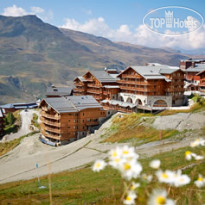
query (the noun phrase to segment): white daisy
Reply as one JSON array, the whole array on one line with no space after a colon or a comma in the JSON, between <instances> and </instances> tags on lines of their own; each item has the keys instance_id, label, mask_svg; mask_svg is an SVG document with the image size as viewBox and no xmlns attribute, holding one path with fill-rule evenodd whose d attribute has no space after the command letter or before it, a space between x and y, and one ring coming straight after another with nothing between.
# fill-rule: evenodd
<instances>
[{"instance_id":1,"label":"white daisy","mask_svg":"<svg viewBox=\"0 0 205 205\"><path fill-rule=\"evenodd\" d=\"M135 160L131 160L133 161L126 161L120 164L119 170L121 171L122 177L128 180L131 180L133 178L137 178L142 170L142 167L140 163Z\"/></svg>"},{"instance_id":2,"label":"white daisy","mask_svg":"<svg viewBox=\"0 0 205 205\"><path fill-rule=\"evenodd\" d=\"M190 160L189 161L192 159L193 153L191 151L187 151L186 150L185 155L186 160Z\"/></svg>"},{"instance_id":3,"label":"white daisy","mask_svg":"<svg viewBox=\"0 0 205 205\"><path fill-rule=\"evenodd\" d=\"M129 189L130 191L134 191L141 185L139 183L132 182L132 183Z\"/></svg>"},{"instance_id":4,"label":"white daisy","mask_svg":"<svg viewBox=\"0 0 205 205\"><path fill-rule=\"evenodd\" d=\"M153 177L152 175L142 174L142 178L148 181L149 182L151 182Z\"/></svg>"},{"instance_id":5,"label":"white daisy","mask_svg":"<svg viewBox=\"0 0 205 205\"><path fill-rule=\"evenodd\" d=\"M179 174L176 174L176 176L174 182L174 186L178 187L183 186L189 184L191 180L190 179L188 175L182 174L183 175Z\"/></svg>"},{"instance_id":6,"label":"white daisy","mask_svg":"<svg viewBox=\"0 0 205 205\"><path fill-rule=\"evenodd\" d=\"M175 179L174 174L175 176L175 173L169 170L164 171L160 170L156 172L156 175L159 181L159 182L164 183L173 184Z\"/></svg>"},{"instance_id":7,"label":"white daisy","mask_svg":"<svg viewBox=\"0 0 205 205\"><path fill-rule=\"evenodd\" d=\"M189 146L194 147L198 146L202 145L200 146L205 146L205 139L201 138L199 138L197 139L189 144L191 145Z\"/></svg>"},{"instance_id":8,"label":"white daisy","mask_svg":"<svg viewBox=\"0 0 205 205\"><path fill-rule=\"evenodd\" d=\"M123 202L125 205L134 205L135 204L135 200L137 197L137 195L132 191L131 191L127 193L126 197Z\"/></svg>"},{"instance_id":9,"label":"white daisy","mask_svg":"<svg viewBox=\"0 0 205 205\"><path fill-rule=\"evenodd\" d=\"M136 152L135 154L135 150L134 147L130 147L126 145L121 148L121 153L122 157L128 160L133 160L133 159L137 160L139 157L139 156Z\"/></svg>"},{"instance_id":10,"label":"white daisy","mask_svg":"<svg viewBox=\"0 0 205 205\"><path fill-rule=\"evenodd\" d=\"M105 161L101 160L97 160L97 162L96 160L92 168L92 169L94 172L98 172L104 169L106 165L107 165Z\"/></svg>"},{"instance_id":11,"label":"white daisy","mask_svg":"<svg viewBox=\"0 0 205 205\"><path fill-rule=\"evenodd\" d=\"M156 159L157 160L152 160L149 165L150 167L154 169L158 169L159 168L161 163L160 160Z\"/></svg>"},{"instance_id":12,"label":"white daisy","mask_svg":"<svg viewBox=\"0 0 205 205\"><path fill-rule=\"evenodd\" d=\"M205 179L200 173L198 177L198 179L193 183L199 188L200 188L204 186L205 186Z\"/></svg>"},{"instance_id":13,"label":"white daisy","mask_svg":"<svg viewBox=\"0 0 205 205\"><path fill-rule=\"evenodd\" d=\"M167 198L167 192L164 190L154 190L148 201L148 205L174 205L176 204L175 201Z\"/></svg>"}]
</instances>

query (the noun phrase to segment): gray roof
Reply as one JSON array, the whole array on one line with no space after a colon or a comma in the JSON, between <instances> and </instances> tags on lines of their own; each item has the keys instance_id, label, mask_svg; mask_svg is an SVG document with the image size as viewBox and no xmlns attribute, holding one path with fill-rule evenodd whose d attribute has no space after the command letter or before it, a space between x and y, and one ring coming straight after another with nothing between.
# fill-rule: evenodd
<instances>
[{"instance_id":1,"label":"gray roof","mask_svg":"<svg viewBox=\"0 0 205 205\"><path fill-rule=\"evenodd\" d=\"M186 68L185 72L198 72L196 73L201 72L204 70L205 70L205 68L195 67L193 68L191 67L187 69Z\"/></svg>"},{"instance_id":2,"label":"gray roof","mask_svg":"<svg viewBox=\"0 0 205 205\"><path fill-rule=\"evenodd\" d=\"M117 75L110 74L104 71L94 71L90 72L101 82L103 83L112 82L116 82L117 78L116 77Z\"/></svg>"},{"instance_id":3,"label":"gray roof","mask_svg":"<svg viewBox=\"0 0 205 205\"><path fill-rule=\"evenodd\" d=\"M49 87L48 86L46 95L63 96L67 96L71 95L72 89L73 88L65 87Z\"/></svg>"},{"instance_id":4,"label":"gray roof","mask_svg":"<svg viewBox=\"0 0 205 205\"><path fill-rule=\"evenodd\" d=\"M77 76L76 79L77 77L80 81L85 82L86 82L86 78L85 80L83 76Z\"/></svg>"},{"instance_id":5,"label":"gray roof","mask_svg":"<svg viewBox=\"0 0 205 205\"><path fill-rule=\"evenodd\" d=\"M144 77L144 78L149 80L150 79L162 79L167 80L167 78L163 75L161 74L170 74L180 69L178 67L174 67L165 65L156 65L154 66L129 66L132 68L138 73Z\"/></svg>"},{"instance_id":6,"label":"gray roof","mask_svg":"<svg viewBox=\"0 0 205 205\"><path fill-rule=\"evenodd\" d=\"M85 109L92 108L102 108L102 106L92 97L94 96L67 96L69 97L51 98L46 98L44 99L46 103L59 113L64 113L77 112Z\"/></svg>"}]
</instances>

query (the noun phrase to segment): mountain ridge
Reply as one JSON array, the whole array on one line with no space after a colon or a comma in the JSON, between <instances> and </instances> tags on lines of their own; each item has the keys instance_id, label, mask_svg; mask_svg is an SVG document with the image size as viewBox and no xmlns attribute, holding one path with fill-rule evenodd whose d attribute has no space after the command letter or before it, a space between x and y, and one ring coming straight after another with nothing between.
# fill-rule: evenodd
<instances>
[{"instance_id":1,"label":"mountain ridge","mask_svg":"<svg viewBox=\"0 0 205 205\"><path fill-rule=\"evenodd\" d=\"M123 69L131 64L137 64L141 65L147 62L154 62L173 65L178 65L179 59L189 57L181 53L169 52L162 49L156 49L134 45L122 45L122 43L117 43L105 38L92 35L77 31L59 28L44 22L34 15L30 15L21 17L6 17L0 15L0 104L33 100L39 97L42 97L45 92L46 86L56 83L67 84L72 86L72 81L74 77L83 73L88 70L102 69L105 67L113 67ZM14 79L19 84L11 83L11 79Z\"/></svg>"}]
</instances>

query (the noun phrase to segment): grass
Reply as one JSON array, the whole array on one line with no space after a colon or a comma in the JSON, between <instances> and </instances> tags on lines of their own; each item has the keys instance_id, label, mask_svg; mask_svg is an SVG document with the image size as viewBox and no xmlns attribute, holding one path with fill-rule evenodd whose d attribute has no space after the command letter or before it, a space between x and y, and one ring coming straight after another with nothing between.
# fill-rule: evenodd
<instances>
[{"instance_id":1,"label":"grass","mask_svg":"<svg viewBox=\"0 0 205 205\"><path fill-rule=\"evenodd\" d=\"M172 137L178 135L180 132L176 130L158 130L150 126L152 125L153 119L152 120L153 115L152 114L132 113L133 114L123 115L123 117L116 116L113 120L111 127L107 129L106 133L102 136L102 138L107 137L102 141L105 142L113 142L111 143L118 142L122 143L125 142L130 142L134 145L138 145L162 139L164 139Z\"/></svg>"},{"instance_id":2,"label":"grass","mask_svg":"<svg viewBox=\"0 0 205 205\"><path fill-rule=\"evenodd\" d=\"M67 204L71 205L82 204L91 204L120 205L122 204L120 200L123 192L123 182L118 172L108 167L104 170L98 173L93 173L89 164L87 167L76 171L64 172L52 175L51 179L52 187L52 200L53 204ZM182 205L186 204L197 205L205 203L205 188L198 189L194 186L193 182L198 176L198 172L204 174L204 168L205 162L193 161L187 162L184 158L184 152L188 149L196 153L205 155L205 150L202 148L182 148L177 150L141 160L143 167L143 172L150 174L154 173L149 167L150 160L158 158L162 161L162 169L170 169L175 170L185 168L184 173L188 174L192 178L192 182L187 186L180 188L170 188L165 185L160 186L170 190L169 193L169 197L177 200L177 204ZM49 204L48 178L46 176L41 178L41 184L47 187L46 189L38 189L38 184L36 179L25 181L14 182L0 185L0 200L2 204ZM159 186L154 179L149 185L146 181L141 181L141 185L138 191L138 198L135 204L146 204L148 194L151 193L152 189ZM191 167L188 165L194 165Z\"/></svg>"},{"instance_id":3,"label":"grass","mask_svg":"<svg viewBox=\"0 0 205 205\"><path fill-rule=\"evenodd\" d=\"M31 133L30 133L21 137L17 139L12 140L12 141L1 143L0 144L0 156L4 155L5 154L13 149L20 144L21 140L25 138L26 137L32 136L34 134L38 132L33 132Z\"/></svg>"},{"instance_id":4,"label":"grass","mask_svg":"<svg viewBox=\"0 0 205 205\"><path fill-rule=\"evenodd\" d=\"M35 112L33 115L33 119L31 120L31 124L35 126L34 127L38 128L40 131L40 126L38 122L38 116Z\"/></svg>"},{"instance_id":5,"label":"grass","mask_svg":"<svg viewBox=\"0 0 205 205\"><path fill-rule=\"evenodd\" d=\"M6 124L4 128L4 133L5 135L13 133L16 133L18 130L21 124L20 110L13 112L14 119L14 123L10 124Z\"/></svg>"}]
</instances>

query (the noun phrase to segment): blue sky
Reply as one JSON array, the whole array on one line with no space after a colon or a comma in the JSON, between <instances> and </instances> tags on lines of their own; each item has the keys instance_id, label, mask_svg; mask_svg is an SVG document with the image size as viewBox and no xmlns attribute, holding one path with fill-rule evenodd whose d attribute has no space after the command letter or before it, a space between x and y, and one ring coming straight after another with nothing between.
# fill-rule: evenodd
<instances>
[{"instance_id":1,"label":"blue sky","mask_svg":"<svg viewBox=\"0 0 205 205\"><path fill-rule=\"evenodd\" d=\"M143 17L150 11L157 8L165 6L181 6L190 8L195 10L205 17L205 1L203 0L161 0L83 0L0 0L0 13L8 16L13 15L19 16L32 13L37 15L45 21L56 26L64 26L64 27L106 37L116 41L126 41L132 43L140 44L153 47L167 47L189 49L199 49L204 47L204 39L203 41L204 27L200 32L200 39L195 42L196 45L192 45L192 40L193 36L182 37L187 40L184 46L178 46L178 42L182 41L177 38L170 44L171 38L158 35L153 37L148 31L143 30Z\"/></svg>"}]
</instances>

